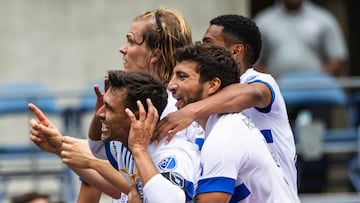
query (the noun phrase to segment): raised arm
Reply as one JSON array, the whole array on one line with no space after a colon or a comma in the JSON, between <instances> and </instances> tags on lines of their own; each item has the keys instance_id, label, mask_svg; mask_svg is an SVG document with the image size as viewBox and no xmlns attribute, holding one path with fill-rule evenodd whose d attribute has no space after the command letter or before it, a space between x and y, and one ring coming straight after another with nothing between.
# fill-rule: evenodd
<instances>
[{"instance_id":1,"label":"raised arm","mask_svg":"<svg viewBox=\"0 0 360 203\"><path fill-rule=\"evenodd\" d=\"M30 122L31 126L30 131L30 139L42 149L51 153L55 153L57 155L61 158L63 158L62 151L63 145L66 141L70 139L74 144L79 153L91 155L88 145L87 140L68 137L62 136L58 129L51 123L39 108L32 104L29 104L29 109L34 113L38 120L32 119ZM96 170L89 168L80 168L75 165L67 164L71 169L81 177L86 180L89 184L95 186L103 192L115 198L119 198L121 193L122 192L129 193L129 189L125 187L121 187L117 188L102 177ZM115 170L110 164L109 170ZM118 171L117 174L120 175Z\"/></svg>"},{"instance_id":2,"label":"raised arm","mask_svg":"<svg viewBox=\"0 0 360 203\"><path fill-rule=\"evenodd\" d=\"M63 162L68 165L81 170L74 171L76 172L90 184L97 187L103 191L104 188L99 188L96 184L92 183L91 177L88 177L88 175L82 173L81 169L93 169L99 174L109 183L119 191L127 194L129 191L129 184L121 174L110 164L108 160L99 159L93 156L87 144L86 140L79 141L79 139L71 137L65 136L61 148L61 157Z\"/></svg>"},{"instance_id":3,"label":"raised arm","mask_svg":"<svg viewBox=\"0 0 360 203\"><path fill-rule=\"evenodd\" d=\"M271 101L271 91L264 83L258 82L248 84L234 84L230 85L213 95L205 99L189 104L178 110L169 114L159 122L154 133L153 139L160 141L168 132L168 142L179 131L185 129L189 125L197 118L208 116L215 113L229 113L238 112L251 107L263 108L269 105Z\"/></svg>"},{"instance_id":4,"label":"raised arm","mask_svg":"<svg viewBox=\"0 0 360 203\"><path fill-rule=\"evenodd\" d=\"M131 151L142 183L144 187L144 198L149 202L155 202L159 203L166 202L174 202L172 203L181 202L185 202L186 200L185 192L178 186L172 183L160 174L151 157L147 149L149 144L150 144L152 135L158 121L159 116L157 111L155 107L151 103L150 99L147 100L148 108L148 112L146 113L143 106L140 101L137 102L139 109L139 119L137 120L135 116L130 109L125 109L131 121L131 126L128 140L129 148ZM147 187L146 193L145 191L145 187ZM167 198L162 198L167 195Z\"/></svg>"}]
</instances>

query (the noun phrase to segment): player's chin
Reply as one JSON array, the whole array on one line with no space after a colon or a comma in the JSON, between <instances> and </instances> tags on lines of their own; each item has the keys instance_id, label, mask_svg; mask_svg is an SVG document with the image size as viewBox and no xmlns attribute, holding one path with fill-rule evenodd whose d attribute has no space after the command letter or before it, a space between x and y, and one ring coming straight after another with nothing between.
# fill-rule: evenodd
<instances>
[{"instance_id":1,"label":"player's chin","mask_svg":"<svg viewBox=\"0 0 360 203\"><path fill-rule=\"evenodd\" d=\"M110 141L111 139L111 137L109 133L104 133L104 131L101 135L101 140L104 141Z\"/></svg>"}]
</instances>

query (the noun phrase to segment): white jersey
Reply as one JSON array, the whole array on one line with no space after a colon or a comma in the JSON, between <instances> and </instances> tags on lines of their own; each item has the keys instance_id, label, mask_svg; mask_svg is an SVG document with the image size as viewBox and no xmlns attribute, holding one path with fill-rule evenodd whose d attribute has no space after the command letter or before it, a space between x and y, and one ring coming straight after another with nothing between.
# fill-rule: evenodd
<instances>
[{"instance_id":1,"label":"white jersey","mask_svg":"<svg viewBox=\"0 0 360 203\"><path fill-rule=\"evenodd\" d=\"M282 171L275 162L267 146L265 139L249 118L242 113L233 113L235 114L211 115L208 119L205 132L206 138L201 153L202 174L198 182L197 194L212 192L224 192L232 195L231 203L240 202L259 202L263 203L272 202L299 202L297 194L286 182Z\"/></svg>"},{"instance_id":2,"label":"white jersey","mask_svg":"<svg viewBox=\"0 0 360 203\"><path fill-rule=\"evenodd\" d=\"M200 150L202 146L205 138L204 131L200 125L196 122L193 122L190 126L185 129L184 132L178 132L183 136L185 135L188 139L190 141L197 144L199 147ZM177 111L177 106L176 108L175 104L177 100L170 95L172 94L168 91L167 90L169 97L168 95L168 100L167 105L162 114L160 118L161 119L163 118L170 113L173 112Z\"/></svg>"},{"instance_id":3,"label":"white jersey","mask_svg":"<svg viewBox=\"0 0 360 203\"><path fill-rule=\"evenodd\" d=\"M113 150L116 148L118 149L127 148L118 146L123 146L120 141L111 141L107 142L99 141L93 141L89 139L89 145L92 152L95 157L102 159L108 159L113 166L115 168L121 171L121 168L124 168L124 165L122 165L118 158L125 153L126 155L132 157L128 150L119 151ZM178 132L167 146L164 146L164 144L159 144L160 146L156 148L160 151L163 147L171 152L173 150L168 148L168 146L173 146L184 141L179 142L177 141L173 144L169 144L174 142L173 139L179 137L183 137L179 140L185 140L190 141L191 144L195 143L199 150L202 146L204 142L204 131L201 126L194 122L184 130ZM172 96L168 96L168 103L161 116L161 118L165 117L168 114L177 110L175 104L176 100ZM200 155L193 155L192 160L193 163L189 163L189 160L184 161L184 165L188 167L193 166L192 171L196 170L196 158L200 159ZM121 198L117 200L113 198L113 203L122 203L127 202L127 196L122 194ZM183 146L181 153L185 153L188 147L189 143L187 141ZM133 162L133 166L129 167L129 171L136 170L135 165ZM157 152L154 156L150 153L153 159ZM163 143L165 139L160 142ZM185 180L191 180L190 178ZM176 146L174 150L176 151ZM163 155L168 155L167 153ZM121 172L123 175L125 173ZM191 195L190 193L186 195ZM190 172L191 170L187 171ZM183 177L186 178L187 176ZM175 139L176 140L180 139Z\"/></svg>"},{"instance_id":4,"label":"white jersey","mask_svg":"<svg viewBox=\"0 0 360 203\"><path fill-rule=\"evenodd\" d=\"M187 201L191 201L193 199L195 192L196 184L200 174L200 152L197 145L187 140L185 136L175 136L169 144L165 144L164 140L158 144L151 144L148 148L149 153L155 165L163 176L167 178L170 182L174 183L174 187L181 187L185 192ZM143 189L135 163L130 152L121 142L111 142L109 150L110 156L114 157L113 159L109 159L112 165L117 167L119 171L130 184L130 178L134 178L136 181L139 193L144 198L144 202L147 202L147 197L150 195L155 195L157 194L146 193L146 185ZM120 200L115 200L112 202L127 203L127 196L122 193ZM164 198L165 202L169 201L169 198Z\"/></svg>"},{"instance_id":5,"label":"white jersey","mask_svg":"<svg viewBox=\"0 0 360 203\"><path fill-rule=\"evenodd\" d=\"M258 127L265 138L276 162L280 165L289 184L297 191L297 181L296 158L296 151L294 137L288 119L286 106L278 85L275 80L271 75L258 72L251 68L246 71L240 78L240 82L244 84L248 84L256 82L260 82L266 85L270 89L272 96L271 104L268 107L261 109L255 107L244 110L243 113L253 120L256 126Z\"/></svg>"}]
</instances>

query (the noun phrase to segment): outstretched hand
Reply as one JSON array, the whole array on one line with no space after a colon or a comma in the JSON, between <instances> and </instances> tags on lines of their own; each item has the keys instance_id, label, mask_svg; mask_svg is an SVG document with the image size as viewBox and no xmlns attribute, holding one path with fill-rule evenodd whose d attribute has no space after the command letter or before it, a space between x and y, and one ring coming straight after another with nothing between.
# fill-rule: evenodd
<instances>
[{"instance_id":1,"label":"outstretched hand","mask_svg":"<svg viewBox=\"0 0 360 203\"><path fill-rule=\"evenodd\" d=\"M28 107L34 114L37 118L37 120L33 119L30 120L30 133L29 137L32 142L33 142L40 148L47 152L59 154L60 152L60 147L62 143L62 136L58 129L54 126L41 110L33 104L29 102Z\"/></svg>"},{"instance_id":2,"label":"outstretched hand","mask_svg":"<svg viewBox=\"0 0 360 203\"><path fill-rule=\"evenodd\" d=\"M190 108L188 111L186 107L183 108L171 113L164 117L157 125L153 136L152 139L158 142L166 136L167 136L166 141L166 142L170 142L170 141L176 134L178 132L186 128L195 120L195 116L192 112Z\"/></svg>"},{"instance_id":3,"label":"outstretched hand","mask_svg":"<svg viewBox=\"0 0 360 203\"><path fill-rule=\"evenodd\" d=\"M148 111L147 113L145 110L143 104L139 101L137 101L137 103L139 111L139 119L137 119L133 112L129 109L125 109L125 110L129 117L131 122L131 125L129 133L128 142L129 148L132 152L133 151L137 149L147 149L148 144L151 142L151 138L159 118L157 110L153 105L150 99L147 99Z\"/></svg>"},{"instance_id":4,"label":"outstretched hand","mask_svg":"<svg viewBox=\"0 0 360 203\"><path fill-rule=\"evenodd\" d=\"M95 158L92 154L89 147L88 143L86 139L80 139L72 137L66 136L64 137L63 138L63 142L61 148L61 158L64 163L73 167L82 168L90 168L90 161Z\"/></svg>"}]
</instances>

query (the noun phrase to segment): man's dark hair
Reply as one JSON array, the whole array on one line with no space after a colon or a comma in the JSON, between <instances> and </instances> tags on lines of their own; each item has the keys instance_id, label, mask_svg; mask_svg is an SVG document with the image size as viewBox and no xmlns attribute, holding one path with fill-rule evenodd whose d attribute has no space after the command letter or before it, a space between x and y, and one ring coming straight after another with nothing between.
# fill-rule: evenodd
<instances>
[{"instance_id":1,"label":"man's dark hair","mask_svg":"<svg viewBox=\"0 0 360 203\"><path fill-rule=\"evenodd\" d=\"M36 192L30 192L26 193L12 197L11 199L11 203L28 203L36 199L49 199L49 195Z\"/></svg>"},{"instance_id":2,"label":"man's dark hair","mask_svg":"<svg viewBox=\"0 0 360 203\"><path fill-rule=\"evenodd\" d=\"M130 109L134 112L138 111L136 101L141 101L144 106L145 110L148 111L148 107L146 101L147 98L151 99L154 106L157 110L159 115L161 115L167 104L167 97L168 97L166 89L163 84L160 80L155 78L147 73L139 73L141 72L133 73L129 73L119 70L112 70L108 71L108 75L110 87L115 88L124 88L127 90L125 106Z\"/></svg>"},{"instance_id":3,"label":"man's dark hair","mask_svg":"<svg viewBox=\"0 0 360 203\"><path fill-rule=\"evenodd\" d=\"M189 60L197 63L196 71L199 73L201 83L212 80L212 79L218 77L221 81L221 88L233 83L239 83L240 77L239 70L235 61L232 57L231 53L224 48L225 47L215 46L217 45L196 43L193 45L189 45L182 48L177 49L175 53L175 57L178 62Z\"/></svg>"},{"instance_id":4,"label":"man's dark hair","mask_svg":"<svg viewBox=\"0 0 360 203\"><path fill-rule=\"evenodd\" d=\"M223 27L222 35L226 46L229 47L233 44L242 43L245 47L245 60L246 66L251 66L256 62L260 55L262 43L260 30L255 23L249 18L239 15L229 14L227 15L222 15L212 19L210 22L210 25L217 25Z\"/></svg>"}]
</instances>

